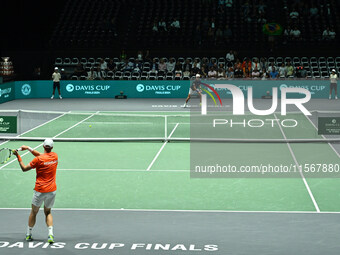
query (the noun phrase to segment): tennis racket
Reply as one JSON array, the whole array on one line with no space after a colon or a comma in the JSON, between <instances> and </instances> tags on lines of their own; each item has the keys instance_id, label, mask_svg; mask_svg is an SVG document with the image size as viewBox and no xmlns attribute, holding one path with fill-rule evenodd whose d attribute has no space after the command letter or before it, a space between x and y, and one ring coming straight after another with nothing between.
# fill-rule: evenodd
<instances>
[{"instance_id":1,"label":"tennis racket","mask_svg":"<svg viewBox=\"0 0 340 255\"><path fill-rule=\"evenodd\" d=\"M8 148L2 148L4 149L0 149L0 165L5 163L9 161L9 160L13 154L13 150ZM20 148L18 149L17 150L17 151L21 151L21 148Z\"/></svg>"}]
</instances>

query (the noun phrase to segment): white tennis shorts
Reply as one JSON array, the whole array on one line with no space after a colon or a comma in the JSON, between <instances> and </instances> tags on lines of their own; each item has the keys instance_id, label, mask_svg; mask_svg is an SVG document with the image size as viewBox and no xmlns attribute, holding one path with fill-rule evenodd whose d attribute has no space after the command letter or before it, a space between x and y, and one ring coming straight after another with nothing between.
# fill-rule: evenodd
<instances>
[{"instance_id":1,"label":"white tennis shorts","mask_svg":"<svg viewBox=\"0 0 340 255\"><path fill-rule=\"evenodd\" d=\"M41 193L34 190L33 198L32 199L32 203L34 206L41 207L41 206L44 201L44 207L48 208L52 208L54 204L55 201L56 191L52 192L45 193Z\"/></svg>"}]
</instances>

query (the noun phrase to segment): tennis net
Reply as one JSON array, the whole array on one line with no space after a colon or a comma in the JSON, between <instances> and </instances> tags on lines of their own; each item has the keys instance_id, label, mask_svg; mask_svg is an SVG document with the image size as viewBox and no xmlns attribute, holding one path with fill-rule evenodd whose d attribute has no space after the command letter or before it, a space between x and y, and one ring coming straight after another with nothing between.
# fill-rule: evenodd
<instances>
[{"instance_id":1,"label":"tennis net","mask_svg":"<svg viewBox=\"0 0 340 255\"><path fill-rule=\"evenodd\" d=\"M236 116L229 113L213 112L207 115L184 112L180 113L146 112L65 112L15 110L11 111L0 111L0 116L14 116L17 120L17 125L15 133L0 133L0 140L18 140L41 141L48 137L52 137L56 141L150 141L161 141L240 142L280 143L293 142L340 142L340 136L334 135L330 136L318 134L318 119L320 115L327 116L328 112L313 112L313 116L306 116L301 113L289 113L283 117L279 113L268 116L256 116L249 114ZM330 112L333 117L340 116L340 112Z\"/></svg>"}]
</instances>

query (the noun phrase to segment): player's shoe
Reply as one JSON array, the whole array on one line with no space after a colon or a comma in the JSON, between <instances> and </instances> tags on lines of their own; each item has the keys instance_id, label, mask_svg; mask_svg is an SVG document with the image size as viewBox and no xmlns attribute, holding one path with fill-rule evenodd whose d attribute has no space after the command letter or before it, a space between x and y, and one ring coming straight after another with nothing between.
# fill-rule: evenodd
<instances>
[{"instance_id":1,"label":"player's shoe","mask_svg":"<svg viewBox=\"0 0 340 255\"><path fill-rule=\"evenodd\" d=\"M61 95L59 95L59 99L62 99Z\"/></svg>"},{"instance_id":2,"label":"player's shoe","mask_svg":"<svg viewBox=\"0 0 340 255\"><path fill-rule=\"evenodd\" d=\"M337 95L336 97L335 95L335 99L338 99Z\"/></svg>"},{"instance_id":3,"label":"player's shoe","mask_svg":"<svg viewBox=\"0 0 340 255\"><path fill-rule=\"evenodd\" d=\"M48 238L48 243L51 243L49 244L54 243L54 236L53 235L49 235Z\"/></svg>"},{"instance_id":4,"label":"player's shoe","mask_svg":"<svg viewBox=\"0 0 340 255\"><path fill-rule=\"evenodd\" d=\"M26 235L25 241L26 240L28 242L32 241L33 239L32 240L32 235Z\"/></svg>"},{"instance_id":5,"label":"player's shoe","mask_svg":"<svg viewBox=\"0 0 340 255\"><path fill-rule=\"evenodd\" d=\"M53 96L52 94L51 99L54 99L54 95Z\"/></svg>"},{"instance_id":6,"label":"player's shoe","mask_svg":"<svg viewBox=\"0 0 340 255\"><path fill-rule=\"evenodd\" d=\"M180 107L185 108L187 107L187 104L185 104Z\"/></svg>"}]
</instances>

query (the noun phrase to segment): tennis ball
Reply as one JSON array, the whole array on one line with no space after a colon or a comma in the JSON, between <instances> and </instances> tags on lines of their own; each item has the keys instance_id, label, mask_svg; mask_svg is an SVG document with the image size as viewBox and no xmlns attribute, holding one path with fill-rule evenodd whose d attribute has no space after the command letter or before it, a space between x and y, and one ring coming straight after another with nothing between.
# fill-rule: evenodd
<instances>
[{"instance_id":1,"label":"tennis ball","mask_svg":"<svg viewBox=\"0 0 340 255\"><path fill-rule=\"evenodd\" d=\"M89 125L90 129L92 126L93 125Z\"/></svg>"}]
</instances>

